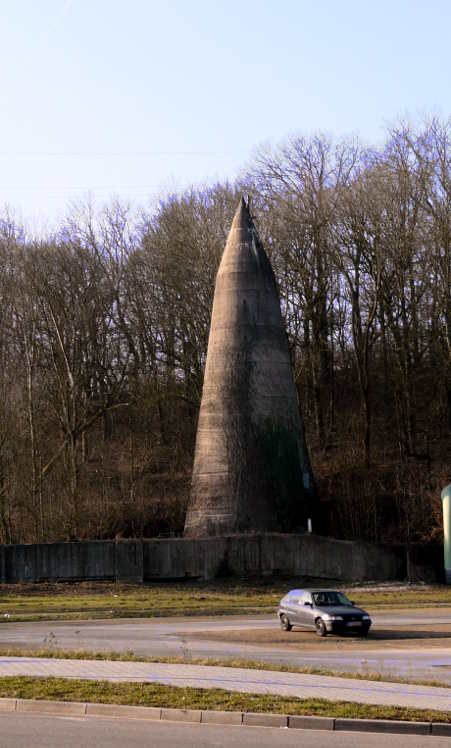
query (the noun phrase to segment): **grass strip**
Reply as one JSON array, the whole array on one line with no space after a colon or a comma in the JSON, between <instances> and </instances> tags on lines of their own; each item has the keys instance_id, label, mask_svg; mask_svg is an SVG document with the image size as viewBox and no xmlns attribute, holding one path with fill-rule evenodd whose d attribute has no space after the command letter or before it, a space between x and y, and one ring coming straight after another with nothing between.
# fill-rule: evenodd
<instances>
[{"instance_id":1,"label":"grass strip","mask_svg":"<svg viewBox=\"0 0 451 748\"><path fill-rule=\"evenodd\" d=\"M84 650L76 650L48 649L42 648L38 650L28 650L0 649L0 657L32 657L51 659L61 659L134 662L149 663L184 664L238 668L257 670L337 677L372 681L446 688L451 688L451 685L440 681L420 679L406 679L395 675L372 672L352 672L331 670L306 666L302 667L237 658L203 658L187 656L173 656L165 657L136 655L133 651L115 652L96 652Z\"/></svg>"},{"instance_id":2,"label":"grass strip","mask_svg":"<svg viewBox=\"0 0 451 748\"><path fill-rule=\"evenodd\" d=\"M296 715L316 715L336 717L441 722L451 723L451 712L405 708L393 706L380 706L366 705L350 702L330 702L323 699L302 699L269 695L255 695L216 689L183 688L179 687L145 683L117 683L113 682L56 678L34 678L21 676L0 678L0 697L42 700L52 700L148 706L155 706L165 708L204 709L250 712L265 712Z\"/></svg>"},{"instance_id":3,"label":"grass strip","mask_svg":"<svg viewBox=\"0 0 451 748\"><path fill-rule=\"evenodd\" d=\"M241 579L216 580L208 582L188 581L182 583L151 583L143 585L127 585L112 583L49 583L0 586L0 621L68 620L174 616L249 615L274 613L281 598L290 588L302 586L331 586L344 589L357 605L370 609L411 608L451 605L451 590L449 586L439 585L423 588L380 589L371 590L348 587L334 580L305 580L299 578L295 579L259 580Z\"/></svg>"},{"instance_id":4,"label":"grass strip","mask_svg":"<svg viewBox=\"0 0 451 748\"><path fill-rule=\"evenodd\" d=\"M169 607L156 611L145 609L138 612L134 610L85 610L59 613L55 612L22 614L9 613L5 616L0 613L0 623L15 622L20 623L48 621L48 622L122 619L172 617L181 616L185 617L210 616L249 615L275 614L275 606L273 606L260 608L250 607L233 608L227 607L221 608L217 607L211 610L194 610L176 611Z\"/></svg>"}]
</instances>

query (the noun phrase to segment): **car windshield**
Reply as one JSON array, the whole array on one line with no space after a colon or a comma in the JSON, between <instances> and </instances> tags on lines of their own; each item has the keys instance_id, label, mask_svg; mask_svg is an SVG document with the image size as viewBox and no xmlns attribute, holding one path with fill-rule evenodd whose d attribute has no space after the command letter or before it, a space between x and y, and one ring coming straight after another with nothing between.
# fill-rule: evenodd
<instances>
[{"instance_id":1,"label":"car windshield","mask_svg":"<svg viewBox=\"0 0 451 748\"><path fill-rule=\"evenodd\" d=\"M312 594L313 600L315 605L319 607L328 606L352 606L351 601L347 598L345 594L337 591L326 591L322 592L317 592Z\"/></svg>"}]
</instances>

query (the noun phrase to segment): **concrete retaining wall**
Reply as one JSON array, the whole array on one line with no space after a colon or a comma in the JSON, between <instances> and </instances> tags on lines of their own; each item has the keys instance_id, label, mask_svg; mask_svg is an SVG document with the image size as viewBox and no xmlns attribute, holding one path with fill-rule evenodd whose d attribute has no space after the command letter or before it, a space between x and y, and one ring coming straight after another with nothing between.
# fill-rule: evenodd
<instances>
[{"instance_id":1,"label":"concrete retaining wall","mask_svg":"<svg viewBox=\"0 0 451 748\"><path fill-rule=\"evenodd\" d=\"M76 579L93 580L97 579L114 580L116 576L115 562L116 550L116 543L113 541L93 542L39 544L0 546L0 580L5 583L32 582L43 580L69 580Z\"/></svg>"},{"instance_id":2,"label":"concrete retaining wall","mask_svg":"<svg viewBox=\"0 0 451 748\"><path fill-rule=\"evenodd\" d=\"M313 535L275 534L255 534L193 539L180 538L119 541L91 541L87 542L0 546L0 583L95 580L130 582L192 578L210 578L233 575L293 575L329 578L346 581L380 581L405 579L407 566L405 549L401 546L386 546L360 542L339 540ZM410 577L437 581L439 571L426 555L417 550L414 561L410 555Z\"/></svg>"}]
</instances>

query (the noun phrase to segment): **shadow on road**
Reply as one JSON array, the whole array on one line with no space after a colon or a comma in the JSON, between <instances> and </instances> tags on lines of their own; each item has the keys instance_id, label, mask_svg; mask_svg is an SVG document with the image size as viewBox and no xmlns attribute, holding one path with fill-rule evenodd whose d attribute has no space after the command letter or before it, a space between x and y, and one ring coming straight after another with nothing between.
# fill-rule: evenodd
<instances>
[{"instance_id":1,"label":"shadow on road","mask_svg":"<svg viewBox=\"0 0 451 748\"><path fill-rule=\"evenodd\" d=\"M427 629L421 630L414 628L408 630L386 629L376 629L370 632L368 636L368 640L394 640L417 639L447 639L451 638L451 631L447 630L433 630Z\"/></svg>"}]
</instances>

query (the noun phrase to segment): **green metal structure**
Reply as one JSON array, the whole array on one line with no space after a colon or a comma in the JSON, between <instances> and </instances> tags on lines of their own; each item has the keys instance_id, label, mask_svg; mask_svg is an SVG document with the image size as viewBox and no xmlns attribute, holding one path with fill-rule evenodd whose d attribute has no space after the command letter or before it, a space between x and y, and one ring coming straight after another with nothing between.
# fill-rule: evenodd
<instances>
[{"instance_id":1,"label":"green metal structure","mask_svg":"<svg viewBox=\"0 0 451 748\"><path fill-rule=\"evenodd\" d=\"M443 488L441 495L443 506L444 541L444 556L445 580L447 584L451 584L451 484Z\"/></svg>"}]
</instances>

